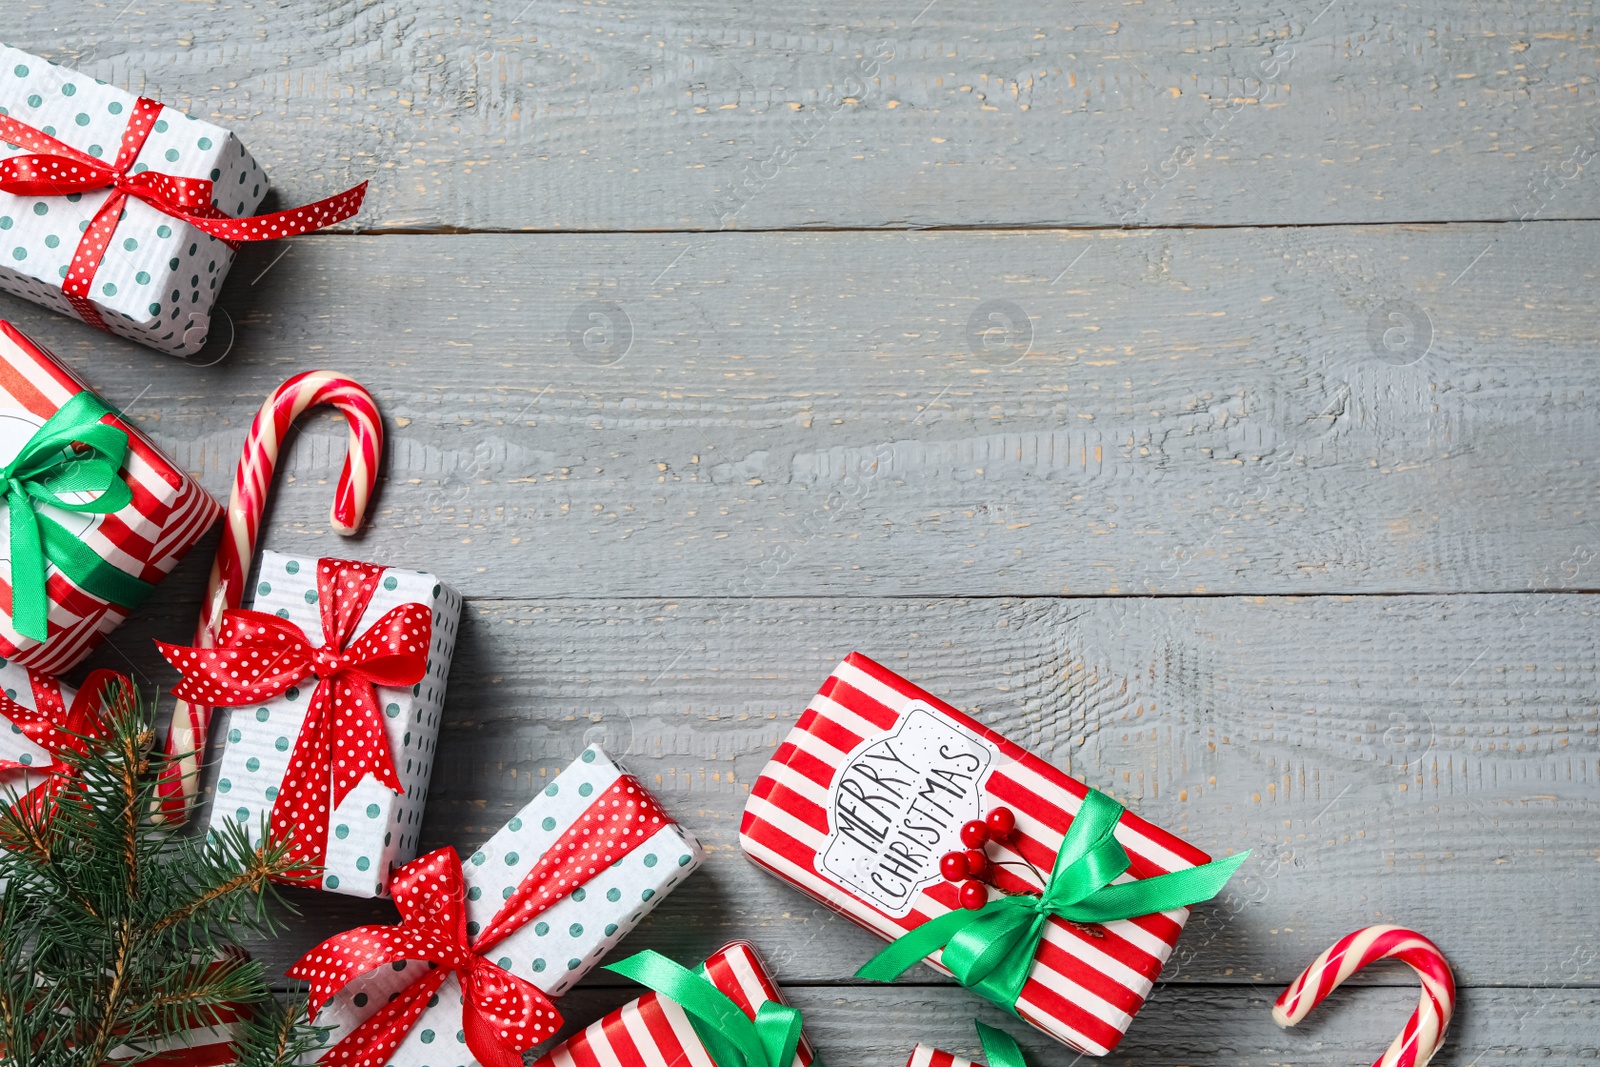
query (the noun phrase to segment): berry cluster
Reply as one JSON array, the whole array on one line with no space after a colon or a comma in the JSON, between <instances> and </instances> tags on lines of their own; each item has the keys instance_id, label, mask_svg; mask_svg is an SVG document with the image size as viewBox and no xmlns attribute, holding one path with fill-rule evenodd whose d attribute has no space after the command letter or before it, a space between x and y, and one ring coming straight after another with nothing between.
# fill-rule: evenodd
<instances>
[{"instance_id":1,"label":"berry cluster","mask_svg":"<svg viewBox=\"0 0 1600 1067\"><path fill-rule=\"evenodd\" d=\"M969 910L981 910L989 899L986 885L992 877L993 866L984 849L991 840L1003 842L1010 838L1016 827L1015 815L1006 807L997 807L989 812L985 820L972 820L961 826L960 837L965 851L952 851L941 857L940 870L944 879L953 883L962 883L959 895L961 906Z\"/></svg>"}]
</instances>

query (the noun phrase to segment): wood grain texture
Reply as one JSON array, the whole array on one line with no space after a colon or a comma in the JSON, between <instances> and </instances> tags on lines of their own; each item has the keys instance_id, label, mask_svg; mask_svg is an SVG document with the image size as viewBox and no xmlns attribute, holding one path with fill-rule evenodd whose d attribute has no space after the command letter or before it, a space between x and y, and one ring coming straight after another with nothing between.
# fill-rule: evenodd
<instances>
[{"instance_id":1,"label":"wood grain texture","mask_svg":"<svg viewBox=\"0 0 1600 1067\"><path fill-rule=\"evenodd\" d=\"M347 228L606 230L824 227L1209 225L1597 217L1600 186L1584 169L1600 146L1592 81L1598 48L1589 4L1486 2L1448 11L1368 0L1316 1L1267 10L1230 0L1094 7L906 2L771 8L660 0L563 6L512 0L275 0L271 3L101 0L72 6L81 13L64 33L62 5L44 0L12 0L7 9L7 41L235 128L266 167L284 203L310 200L366 177L376 180L367 210Z\"/></svg>"},{"instance_id":2,"label":"wood grain texture","mask_svg":"<svg viewBox=\"0 0 1600 1067\"><path fill-rule=\"evenodd\" d=\"M701 957L733 935L753 936L786 980L809 983L847 979L878 942L752 865L737 848L737 826L749 786L836 661L853 648L875 656L1065 769L1216 855L1254 849L1255 855L1218 903L1198 912L1167 973L1173 982L1284 982L1347 930L1385 921L1423 929L1447 950L1464 985L1541 985L1559 960L1577 969L1565 980L1600 983L1600 941L1588 918L1600 881L1593 825L1600 814L1600 714L1594 699L1600 636L1586 595L1529 596L962 600L856 599L473 601L463 618L422 843L476 849L590 741L621 757L708 846L711 860L627 945ZM259 954L277 969L330 933L392 913L387 904L301 896L308 918ZM150 616L115 640L127 652L145 628L174 630L188 622Z\"/></svg>"},{"instance_id":3,"label":"wood grain texture","mask_svg":"<svg viewBox=\"0 0 1600 1067\"><path fill-rule=\"evenodd\" d=\"M290 373L326 364L371 386L390 421L387 477L367 531L342 542L325 525L344 432L331 416L308 420L285 461L269 545L432 568L468 595L423 843L474 848L590 740L622 756L709 846L709 863L626 942L690 961L739 936L762 946L831 1063L897 1067L918 1039L974 1054L969 1018L999 1015L920 970L893 988L842 985L879 942L748 863L735 838L746 790L821 680L850 648L869 653L1213 853L1257 850L1222 900L1200 910L1114 1064L1267 1064L1370 1061L1410 1009L1409 973L1376 967L1294 1033L1274 1029L1267 1008L1279 988L1340 933L1381 920L1419 927L1446 948L1464 991L1444 1065L1593 1060L1600 950L1592 903L1600 889L1600 671L1596 432L1600 113L1593 5L1476 3L1458 11L1347 0L1266 11L1226 0L1186 4L713 6L682 0L556 6L515 0L145 0L10 3L5 39L237 129L272 175L279 207L373 178L369 207L343 230L241 253L203 367L167 360L3 296L0 311L45 342L222 496L259 399ZM93 659L166 686L148 639L189 636L214 536ZM305 916L257 953L274 973L326 934L393 915L388 904L296 892ZM599 971L562 1004L578 1026L631 994ZM1015 1025L1033 1064L1071 1067L1071 1055Z\"/></svg>"},{"instance_id":4,"label":"wood grain texture","mask_svg":"<svg viewBox=\"0 0 1600 1067\"><path fill-rule=\"evenodd\" d=\"M197 370L4 297L0 306L78 369L224 496L245 428L259 398L292 370L330 364L373 389L392 425L387 478L366 544L373 556L445 568L468 596L1235 594L1502 591L1593 588L1600 532L1594 516L1599 272L1592 254L1600 226L1584 222L1518 241L1502 227L1161 231L1127 234L493 235L329 237L246 251L222 296L237 335L224 322ZM313 422L286 469L293 482L329 483L343 455L342 429ZM284 491L275 527L309 546L326 526L327 489Z\"/></svg>"}]
</instances>

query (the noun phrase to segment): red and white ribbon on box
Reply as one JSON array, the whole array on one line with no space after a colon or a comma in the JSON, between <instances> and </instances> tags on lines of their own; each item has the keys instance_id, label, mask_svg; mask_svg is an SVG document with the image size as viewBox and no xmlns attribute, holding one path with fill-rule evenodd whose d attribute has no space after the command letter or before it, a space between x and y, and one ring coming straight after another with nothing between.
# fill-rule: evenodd
<instances>
[{"instance_id":1,"label":"red and white ribbon on box","mask_svg":"<svg viewBox=\"0 0 1600 1067\"><path fill-rule=\"evenodd\" d=\"M25 751L7 753L0 745L0 780L10 787L19 776L23 787L15 801L21 810L37 810L53 802L71 780L69 766L62 758L68 754L86 752L86 740L103 736L102 713L110 701L131 699L132 689L127 677L106 669L91 672L79 690L68 690L55 678L30 670L26 671L32 706L9 696L0 696L0 720L7 720L27 743ZM22 669L7 667L8 672Z\"/></svg>"},{"instance_id":2,"label":"red and white ribbon on box","mask_svg":"<svg viewBox=\"0 0 1600 1067\"><path fill-rule=\"evenodd\" d=\"M101 189L112 190L79 240L61 288L70 305L87 325L110 332L91 296L93 282L130 197L229 244L276 239L319 230L355 215L366 192L367 182L315 203L262 216L233 218L213 205L213 181L133 168L164 106L158 101L140 97L132 107L114 160L108 164L13 116L0 114L0 140L32 150L29 154L0 159L0 190L20 196L74 196Z\"/></svg>"},{"instance_id":3,"label":"red and white ribbon on box","mask_svg":"<svg viewBox=\"0 0 1600 1067\"><path fill-rule=\"evenodd\" d=\"M315 645L293 621L255 610L225 611L216 646L199 648L156 643L162 655L184 675L173 691L182 700L201 705L235 707L265 702L314 677L310 707L270 814L274 838L291 841L291 854L319 866L326 857L330 815L368 773L396 794L404 793L389 748L376 688L416 685L425 675L432 636L432 611L425 605L407 602L390 610L364 631L356 631L386 569L371 564L324 558L317 561L317 593L323 641Z\"/></svg>"},{"instance_id":4,"label":"red and white ribbon on box","mask_svg":"<svg viewBox=\"0 0 1600 1067\"><path fill-rule=\"evenodd\" d=\"M391 887L402 921L396 926L363 926L328 939L298 960L288 974L311 983L311 1009L316 1014L338 991L377 969L421 960L431 965L412 974L377 1010L340 1038L319 1062L335 1067L412 1062L400 1053L423 1014L437 1005L460 1005L459 1024L467 1050L485 1067L521 1067L521 1052L555 1035L562 1022L560 1013L540 988L507 970L511 962L490 959L491 950L560 901L583 891L583 887L648 841L671 820L636 779L623 775L595 799L517 884L487 924L469 921L469 893L456 852L445 847L396 870Z\"/></svg>"}]
</instances>

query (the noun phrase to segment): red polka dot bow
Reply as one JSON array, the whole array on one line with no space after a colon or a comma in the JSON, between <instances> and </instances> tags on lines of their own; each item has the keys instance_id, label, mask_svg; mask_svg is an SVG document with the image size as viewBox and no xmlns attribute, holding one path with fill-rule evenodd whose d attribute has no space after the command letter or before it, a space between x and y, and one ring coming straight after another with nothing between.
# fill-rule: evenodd
<instances>
[{"instance_id":1,"label":"red polka dot bow","mask_svg":"<svg viewBox=\"0 0 1600 1067\"><path fill-rule=\"evenodd\" d=\"M396 870L391 887L403 920L397 927L364 926L330 938L299 960L288 975L310 982L313 1017L337 991L356 978L382 966L404 960L434 965L337 1043L319 1062L330 1067L369 1067L388 1063L449 973L457 973L465 996L462 1026L470 1051L484 1067L522 1067L521 1052L553 1036L561 1028L561 1015L539 989L490 963L484 956L509 935L647 842L670 821L651 795L632 776L623 775L603 792L544 853L476 936L468 940L467 892L458 856L446 847Z\"/></svg>"},{"instance_id":2,"label":"red polka dot bow","mask_svg":"<svg viewBox=\"0 0 1600 1067\"><path fill-rule=\"evenodd\" d=\"M116 158L110 165L10 116L0 114L0 141L32 150L33 154L13 156L0 161L0 190L22 196L70 195L105 188L113 190L80 239L62 285L64 295L84 322L99 329L108 329L89 297L94 279L130 196L231 244L292 236L324 228L357 214L364 197L367 182L307 206L244 219L227 216L213 204L213 181L165 174L152 170L130 173L164 106L158 101L140 97L134 105Z\"/></svg>"},{"instance_id":3,"label":"red polka dot bow","mask_svg":"<svg viewBox=\"0 0 1600 1067\"><path fill-rule=\"evenodd\" d=\"M289 976L310 982L313 1018L333 994L353 979L383 965L411 961L421 962L418 979L336 1044L319 1062L330 1067L357 1067L387 1064L449 974L456 974L463 996L462 1027L470 1053L485 1067L523 1067L521 1052L552 1036L560 1026L561 1016L540 989L495 965L475 951L467 933L466 890L458 855L444 847L396 870L392 882L393 897L402 917L399 926L363 926L327 940L302 958L289 970Z\"/></svg>"},{"instance_id":4,"label":"red polka dot bow","mask_svg":"<svg viewBox=\"0 0 1600 1067\"><path fill-rule=\"evenodd\" d=\"M103 709L117 701L130 699L131 687L126 677L110 670L96 670L91 673L77 693L69 709L65 705L59 685L53 677L29 672L36 708L31 709L8 697L0 696L0 716L10 721L29 740L50 754L50 761L42 764L0 759L0 772L27 772L41 775L42 779L18 799L17 805L25 810L41 814L44 805L54 799L70 781L70 767L60 758L65 754L86 752L87 739L104 737Z\"/></svg>"},{"instance_id":5,"label":"red polka dot bow","mask_svg":"<svg viewBox=\"0 0 1600 1067\"><path fill-rule=\"evenodd\" d=\"M318 560L318 601L325 644L314 647L300 628L285 618L256 611L225 611L216 646L207 649L157 643L161 654L184 675L173 694L194 705L235 707L263 703L315 675L317 682L271 814L271 833L280 840L290 840L295 854L319 865L325 858L330 814L367 773L398 794L404 791L394 767L374 686L412 686L424 678L432 635L432 611L423 604L407 603L390 610L362 634L353 636L385 569L356 561Z\"/></svg>"}]
</instances>

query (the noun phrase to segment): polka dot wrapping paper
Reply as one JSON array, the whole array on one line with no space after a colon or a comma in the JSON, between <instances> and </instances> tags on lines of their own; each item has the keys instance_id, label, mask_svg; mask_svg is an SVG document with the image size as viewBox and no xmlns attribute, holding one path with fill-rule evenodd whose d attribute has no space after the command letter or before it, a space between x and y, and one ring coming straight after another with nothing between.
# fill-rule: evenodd
<instances>
[{"instance_id":1,"label":"polka dot wrapping paper","mask_svg":"<svg viewBox=\"0 0 1600 1067\"><path fill-rule=\"evenodd\" d=\"M385 896L390 871L415 857L461 605L459 594L430 573L385 567L377 579L370 600L350 632L364 634L395 608L419 603L432 613L431 638L424 677L412 687L374 686L387 750L401 789L399 794L368 772L335 806L328 818L321 889L361 897ZM292 755L308 715L316 677L308 674L305 681L263 701L220 711L227 719L216 727L225 739L211 801L210 820L238 821L258 840L285 782ZM294 623L313 646L325 643L319 603L319 559L269 551L262 552L250 608Z\"/></svg>"},{"instance_id":2,"label":"polka dot wrapping paper","mask_svg":"<svg viewBox=\"0 0 1600 1067\"><path fill-rule=\"evenodd\" d=\"M1016 828L1006 841L989 845L997 892L1039 892L1043 880L1028 869L1049 873L1088 787L869 658L853 653L830 675L752 787L741 825L741 846L752 860L809 895L890 941L960 907L959 886L941 877L940 857L961 847L961 825L1003 806L1014 812ZM1104 1055L1119 1043L1181 935L1189 909L1178 909L1090 926L1051 917L1016 1008L1018 1016L1053 1038L1090 1055ZM1197 866L1211 857L1169 833L1124 810L1114 833L1132 863L1119 882ZM924 961L943 974L937 951Z\"/></svg>"},{"instance_id":3,"label":"polka dot wrapping paper","mask_svg":"<svg viewBox=\"0 0 1600 1067\"><path fill-rule=\"evenodd\" d=\"M0 766L0 797L21 796L41 783L44 776L29 768L45 769L54 763L50 750L29 738L15 716L7 716L11 702L35 714L29 718L44 717L55 723L64 723L67 709L74 701L76 690L52 677L8 661L0 661L0 688L6 699L0 706Z\"/></svg>"},{"instance_id":4,"label":"polka dot wrapping paper","mask_svg":"<svg viewBox=\"0 0 1600 1067\"><path fill-rule=\"evenodd\" d=\"M56 522L114 569L151 585L158 583L221 516L222 509L205 490L136 428L113 415L107 417L128 435L128 449L119 475L131 489L131 500L118 510L102 514L61 509L41 502L35 512ZM11 554L6 537L0 537L0 657L51 674L61 674L75 665L125 619L131 609L108 601L80 587L52 564L47 568L48 638L42 642L19 634L11 617L12 589ZM0 466L10 465L41 427L88 387L50 354L8 323L0 320Z\"/></svg>"},{"instance_id":5,"label":"polka dot wrapping paper","mask_svg":"<svg viewBox=\"0 0 1600 1067\"><path fill-rule=\"evenodd\" d=\"M533 1067L717 1067L690 1023L687 1014L674 1002L652 991L605 1016L536 1060ZM761 1005L769 1001L786 1002L754 946L743 940L724 945L697 969L748 1016L754 1018ZM794 1056L793 1067L807 1067L815 1061L815 1052L803 1034ZM455 1060L436 1060L428 1067L457 1067Z\"/></svg>"},{"instance_id":6,"label":"polka dot wrapping paper","mask_svg":"<svg viewBox=\"0 0 1600 1067\"><path fill-rule=\"evenodd\" d=\"M482 958L555 999L569 990L704 860L700 845L687 830L668 819L618 860L548 906L503 917L498 915L557 842L588 825L616 790L636 789L656 808L643 787L596 746L589 746L484 845L461 861L468 937L497 936ZM396 1049L383 1062L397 1067L468 1067L479 1062L468 1050L460 982L453 973L440 985ZM401 960L360 975L332 996L317 1015L317 1024L333 1026L326 1045L332 1048L429 973L427 963ZM324 962L316 949L299 963L315 969Z\"/></svg>"},{"instance_id":7,"label":"polka dot wrapping paper","mask_svg":"<svg viewBox=\"0 0 1600 1067\"><path fill-rule=\"evenodd\" d=\"M214 301L234 258L230 245L138 199L130 197L90 284L88 297L109 331L167 353L183 355L197 351L207 339ZM96 159L115 160L138 96L14 48L0 46L0 114L9 115ZM71 195L16 195L0 190L0 289L73 317L80 317L62 287L80 239L113 190L98 189ZM232 132L163 106L131 168L133 175L150 171L213 182L215 208L235 218L252 213L267 193L268 177ZM31 154L24 146L0 143L0 159Z\"/></svg>"}]
</instances>

